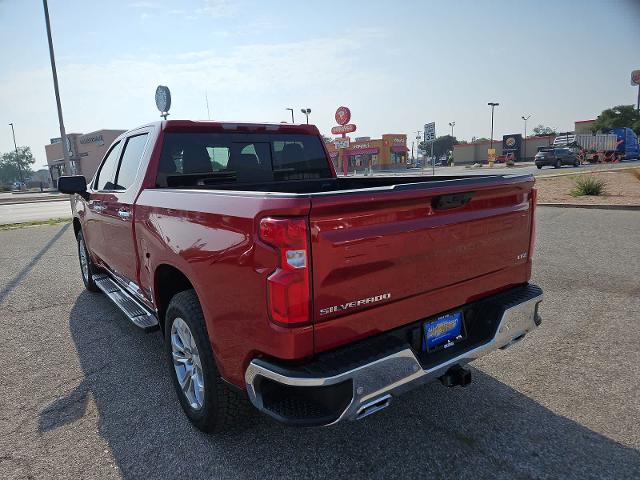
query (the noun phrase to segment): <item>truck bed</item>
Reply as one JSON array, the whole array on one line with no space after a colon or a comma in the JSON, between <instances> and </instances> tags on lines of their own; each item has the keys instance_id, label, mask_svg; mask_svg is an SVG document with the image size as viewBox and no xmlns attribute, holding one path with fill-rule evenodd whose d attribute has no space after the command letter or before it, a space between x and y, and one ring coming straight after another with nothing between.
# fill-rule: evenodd
<instances>
[{"instance_id":1,"label":"truck bed","mask_svg":"<svg viewBox=\"0 0 640 480\"><path fill-rule=\"evenodd\" d=\"M488 175L484 176L474 175L456 175L443 176L387 176L365 177L344 177L321 179L293 180L278 182L252 183L235 183L224 184L195 186L189 188L203 190L222 190L232 192L262 192L272 194L302 194L353 193L358 190L369 189L402 191L437 187L462 186L478 186L490 184L498 181L503 182L509 179L521 179L529 177L528 175Z\"/></svg>"},{"instance_id":2,"label":"truck bed","mask_svg":"<svg viewBox=\"0 0 640 480\"><path fill-rule=\"evenodd\" d=\"M231 365L233 373L240 371L256 350L267 356L290 359L303 358L443 312L494 293L526 283L530 276L530 239L533 215L532 175L491 175L485 176L393 177L357 177L176 189L146 189L140 194L136 221L140 250L164 237L163 246L184 258L184 271L192 278L202 279L195 285L199 295L212 298L204 306L213 331L224 329L230 337L213 341L224 365ZM276 330L265 316L264 301L266 280L276 267L275 258L257 239L259 219L269 216L305 217L310 230L312 326ZM253 352L244 348L244 334L249 331L254 339ZM341 306L382 295L385 299L345 308ZM141 286L151 289L153 280L142 272ZM242 380L230 374L227 378L239 384ZM330 314L321 312L336 307Z\"/></svg>"}]
</instances>

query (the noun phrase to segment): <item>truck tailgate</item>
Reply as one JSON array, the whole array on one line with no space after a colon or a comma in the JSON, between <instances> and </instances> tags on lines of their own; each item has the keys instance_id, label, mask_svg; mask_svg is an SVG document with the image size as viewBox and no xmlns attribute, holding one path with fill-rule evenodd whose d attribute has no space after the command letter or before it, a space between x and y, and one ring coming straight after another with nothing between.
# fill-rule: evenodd
<instances>
[{"instance_id":1,"label":"truck tailgate","mask_svg":"<svg viewBox=\"0 0 640 480\"><path fill-rule=\"evenodd\" d=\"M504 176L399 185L388 189L375 189L313 197L310 214L313 284L313 316L315 324L315 351L319 352L446 311L495 292L527 281L530 275L530 240L532 225L532 197L533 178L529 176Z\"/></svg>"}]
</instances>

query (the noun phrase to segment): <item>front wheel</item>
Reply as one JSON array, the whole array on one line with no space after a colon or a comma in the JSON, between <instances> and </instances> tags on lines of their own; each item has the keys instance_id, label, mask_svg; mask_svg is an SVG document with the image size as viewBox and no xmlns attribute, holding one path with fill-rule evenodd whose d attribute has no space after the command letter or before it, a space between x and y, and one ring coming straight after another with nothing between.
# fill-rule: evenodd
<instances>
[{"instance_id":1,"label":"front wheel","mask_svg":"<svg viewBox=\"0 0 640 480\"><path fill-rule=\"evenodd\" d=\"M542 167L542 165L536 165L537 169L541 169Z\"/></svg>"},{"instance_id":2,"label":"front wheel","mask_svg":"<svg viewBox=\"0 0 640 480\"><path fill-rule=\"evenodd\" d=\"M96 269L92 262L86 246L82 231L79 231L77 237L78 254L83 282L86 289L92 292L100 292L94 280L94 276Z\"/></svg>"},{"instance_id":3,"label":"front wheel","mask_svg":"<svg viewBox=\"0 0 640 480\"><path fill-rule=\"evenodd\" d=\"M189 420L200 430L208 433L224 431L235 424L237 419L245 409L246 401L230 388L221 378L216 366L200 303L194 290L188 290L176 294L172 299L167 309L165 325L165 348L168 360L171 366L173 382L182 407Z\"/></svg>"}]
</instances>

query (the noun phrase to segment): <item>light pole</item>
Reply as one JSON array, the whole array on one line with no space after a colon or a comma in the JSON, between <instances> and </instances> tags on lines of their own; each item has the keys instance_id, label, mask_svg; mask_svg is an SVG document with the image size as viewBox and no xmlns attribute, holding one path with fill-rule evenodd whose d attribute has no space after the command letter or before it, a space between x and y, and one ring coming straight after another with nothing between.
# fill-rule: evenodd
<instances>
[{"instance_id":1,"label":"light pole","mask_svg":"<svg viewBox=\"0 0 640 480\"><path fill-rule=\"evenodd\" d=\"M9 126L10 125L12 130L13 140L16 156L16 163L19 173L19 175L21 183L24 183L24 180L19 160L19 155L16 142L15 135L14 124L9 122Z\"/></svg>"},{"instance_id":2,"label":"light pole","mask_svg":"<svg viewBox=\"0 0 640 480\"><path fill-rule=\"evenodd\" d=\"M292 124L293 123L295 123L294 116L294 109L292 108L286 108L287 111L288 109L291 113Z\"/></svg>"},{"instance_id":3,"label":"light pole","mask_svg":"<svg viewBox=\"0 0 640 480\"><path fill-rule=\"evenodd\" d=\"M526 116L524 116L520 117L524 120L524 147L523 160L526 160L526 150L527 130L527 120L532 116L530 115Z\"/></svg>"},{"instance_id":4,"label":"light pole","mask_svg":"<svg viewBox=\"0 0 640 480\"><path fill-rule=\"evenodd\" d=\"M309 124L308 118L310 113L311 113L311 109L309 108L302 108L301 111L306 117L306 124Z\"/></svg>"},{"instance_id":5,"label":"light pole","mask_svg":"<svg viewBox=\"0 0 640 480\"><path fill-rule=\"evenodd\" d=\"M490 149L493 149L493 138L494 118L494 108L500 104L496 102L489 102L488 105L491 106L491 130L490 145Z\"/></svg>"},{"instance_id":6,"label":"light pole","mask_svg":"<svg viewBox=\"0 0 640 480\"><path fill-rule=\"evenodd\" d=\"M71 166L69 157L69 153L66 147L66 134L63 119L58 83L55 61L54 49L52 39L47 1L48 0L43 0L44 13L49 47L50 59L56 100L61 138L64 162L65 173L69 175L74 174L71 170Z\"/></svg>"},{"instance_id":7,"label":"light pole","mask_svg":"<svg viewBox=\"0 0 640 480\"><path fill-rule=\"evenodd\" d=\"M454 131L455 121L451 122L449 122L449 126L451 127L451 136L453 139L454 134Z\"/></svg>"}]
</instances>

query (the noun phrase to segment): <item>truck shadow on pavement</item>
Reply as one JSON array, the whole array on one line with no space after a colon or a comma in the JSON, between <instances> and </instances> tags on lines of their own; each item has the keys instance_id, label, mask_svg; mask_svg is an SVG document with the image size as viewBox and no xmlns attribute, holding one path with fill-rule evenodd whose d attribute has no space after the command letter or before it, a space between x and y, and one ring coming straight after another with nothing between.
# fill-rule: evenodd
<instances>
[{"instance_id":1,"label":"truck shadow on pavement","mask_svg":"<svg viewBox=\"0 0 640 480\"><path fill-rule=\"evenodd\" d=\"M364 478L591 478L640 478L640 454L550 410L477 369L473 369L474 381L468 388L447 389L438 384L425 386L396 399L390 408L364 420L326 428L301 429L282 426L256 413L237 431L218 436L208 436L197 431L183 415L176 397L162 351L162 336L158 333L145 335L131 326L105 297L84 291L78 298L70 313L70 328L85 378L75 390L40 413L40 431L49 431L74 422L97 408L99 434L108 442L122 478L333 478L349 476Z\"/></svg>"}]
</instances>

